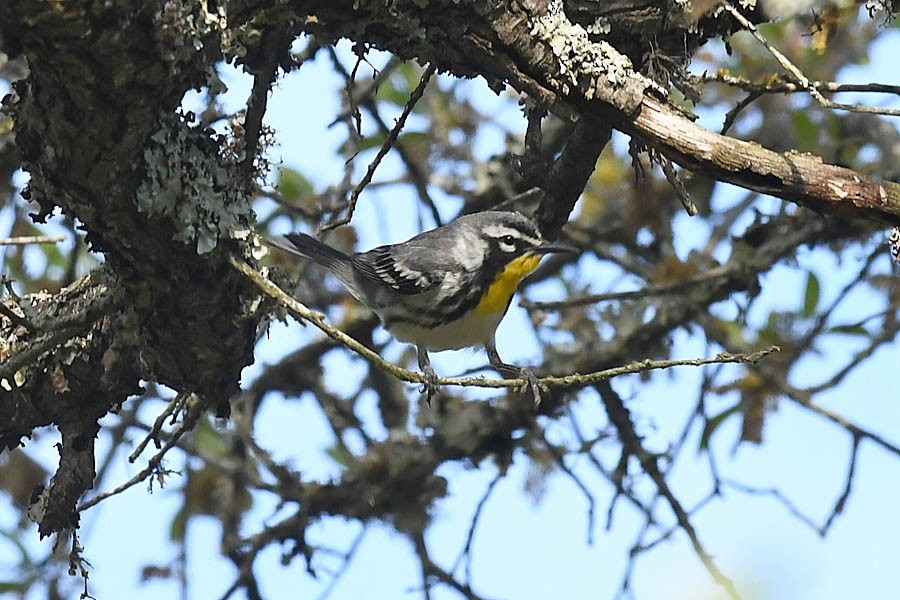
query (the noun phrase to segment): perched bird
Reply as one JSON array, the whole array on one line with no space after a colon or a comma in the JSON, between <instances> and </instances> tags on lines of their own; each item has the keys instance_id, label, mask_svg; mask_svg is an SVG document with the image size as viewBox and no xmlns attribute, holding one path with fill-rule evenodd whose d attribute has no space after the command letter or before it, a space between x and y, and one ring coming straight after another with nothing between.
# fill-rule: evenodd
<instances>
[{"instance_id":1,"label":"perched bird","mask_svg":"<svg viewBox=\"0 0 900 600\"><path fill-rule=\"evenodd\" d=\"M419 234L402 243L380 246L366 252L348 255L302 233L289 234L266 241L271 245L314 262L334 274L355 298L373 310L394 338L417 346L418 363L425 381L423 389L428 402L438 389L437 376L430 364L429 353L483 344L491 365L497 370L522 376L529 382L537 381L530 371L503 362L496 349L495 333L521 280L536 268L544 254L554 252L578 252L574 247L543 240L534 222L518 212L487 211L463 216L444 226ZM538 388L532 384L537 400Z\"/></svg>"}]
</instances>

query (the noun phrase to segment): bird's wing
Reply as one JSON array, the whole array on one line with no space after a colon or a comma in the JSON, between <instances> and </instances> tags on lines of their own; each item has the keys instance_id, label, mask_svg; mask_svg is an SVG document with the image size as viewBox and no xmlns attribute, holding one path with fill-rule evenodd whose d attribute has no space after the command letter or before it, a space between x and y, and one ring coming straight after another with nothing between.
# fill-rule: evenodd
<instances>
[{"instance_id":1,"label":"bird's wing","mask_svg":"<svg viewBox=\"0 0 900 600\"><path fill-rule=\"evenodd\" d=\"M380 246L369 251L355 255L352 259L354 264L361 273L374 282L385 285L402 294L411 295L423 293L433 289L443 281L444 272L427 268L423 265L418 265L412 260L400 253L392 246Z\"/></svg>"}]
</instances>

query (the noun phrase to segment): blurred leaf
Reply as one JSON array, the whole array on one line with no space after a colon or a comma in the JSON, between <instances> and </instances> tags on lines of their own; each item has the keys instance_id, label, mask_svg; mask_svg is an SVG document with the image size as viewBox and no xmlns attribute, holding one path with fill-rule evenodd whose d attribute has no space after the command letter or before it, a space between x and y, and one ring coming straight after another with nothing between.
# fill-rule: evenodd
<instances>
[{"instance_id":1,"label":"blurred leaf","mask_svg":"<svg viewBox=\"0 0 900 600\"><path fill-rule=\"evenodd\" d=\"M169 531L169 537L171 541L180 542L185 539L187 523L190 511L186 502L172 519Z\"/></svg>"},{"instance_id":2,"label":"blurred leaf","mask_svg":"<svg viewBox=\"0 0 900 600\"><path fill-rule=\"evenodd\" d=\"M690 278L698 273L698 267L690 258L684 262L680 261L676 255L672 254L657 262L656 268L651 278L651 282L655 284L661 284L680 281Z\"/></svg>"},{"instance_id":3,"label":"blurred leaf","mask_svg":"<svg viewBox=\"0 0 900 600\"><path fill-rule=\"evenodd\" d=\"M846 324L844 325L839 325L832 327L827 330L827 333L831 333L849 335L857 335L867 337L871 337L871 333L859 324Z\"/></svg>"},{"instance_id":4,"label":"blurred leaf","mask_svg":"<svg viewBox=\"0 0 900 600\"><path fill-rule=\"evenodd\" d=\"M375 96L377 100L384 101L394 104L401 107L405 106L413 89L417 86L422 74L422 69L413 62L404 62L397 66L394 72L384 81L379 85ZM414 112L421 109L417 106Z\"/></svg>"},{"instance_id":5,"label":"blurred leaf","mask_svg":"<svg viewBox=\"0 0 900 600\"><path fill-rule=\"evenodd\" d=\"M804 111L794 111L791 116L792 123L798 151L805 152L811 152L815 151L818 145L819 126L813 122L808 113Z\"/></svg>"},{"instance_id":6,"label":"blurred leaf","mask_svg":"<svg viewBox=\"0 0 900 600\"><path fill-rule=\"evenodd\" d=\"M326 454L331 458L339 465L345 469L349 469L355 461L354 456L341 446L334 445L326 449Z\"/></svg>"},{"instance_id":7,"label":"blurred leaf","mask_svg":"<svg viewBox=\"0 0 900 600\"><path fill-rule=\"evenodd\" d=\"M0 581L0 593L15 593L22 594L27 591L29 586L27 582Z\"/></svg>"},{"instance_id":8,"label":"blurred leaf","mask_svg":"<svg viewBox=\"0 0 900 600\"><path fill-rule=\"evenodd\" d=\"M403 132L398 136L397 143L401 145L406 149L414 152L419 153L424 149L428 148L432 137L429 133L416 131Z\"/></svg>"},{"instance_id":9,"label":"blurred leaf","mask_svg":"<svg viewBox=\"0 0 900 600\"><path fill-rule=\"evenodd\" d=\"M23 451L19 449L14 449L5 455L5 460L0 460L0 488L9 494L14 505L23 510L29 505L33 489L36 485L45 483L49 474L40 463L34 460Z\"/></svg>"},{"instance_id":10,"label":"blurred leaf","mask_svg":"<svg viewBox=\"0 0 900 600\"><path fill-rule=\"evenodd\" d=\"M432 138L429 133L423 132L410 131L401 133L396 140L395 145L401 145L410 150L417 151L422 147L427 148ZM382 133L375 133L356 141L356 154L354 158L359 159L360 154L366 151L380 149L387 138L387 135ZM339 147L340 152L345 153L346 149L346 142ZM368 159L374 157L374 153Z\"/></svg>"},{"instance_id":11,"label":"blurred leaf","mask_svg":"<svg viewBox=\"0 0 900 600\"><path fill-rule=\"evenodd\" d=\"M802 312L802 316L808 318L814 315L820 299L820 284L816 275L810 271L807 276L807 281Z\"/></svg>"},{"instance_id":12,"label":"blurred leaf","mask_svg":"<svg viewBox=\"0 0 900 600\"><path fill-rule=\"evenodd\" d=\"M739 400L737 403L707 420L700 438L698 451L702 452L709 450L709 443L712 435L727 418L740 412L741 404Z\"/></svg>"},{"instance_id":13,"label":"blurred leaf","mask_svg":"<svg viewBox=\"0 0 900 600\"><path fill-rule=\"evenodd\" d=\"M193 433L196 447L200 454L205 454L210 456L221 457L226 454L226 444L221 434L212 427L208 419L201 419Z\"/></svg>"},{"instance_id":14,"label":"blurred leaf","mask_svg":"<svg viewBox=\"0 0 900 600\"><path fill-rule=\"evenodd\" d=\"M287 167L281 167L279 174L279 178L277 188L279 194L285 202L293 204L299 203L304 197L313 194L314 190L312 185L307 178L298 171Z\"/></svg>"}]
</instances>

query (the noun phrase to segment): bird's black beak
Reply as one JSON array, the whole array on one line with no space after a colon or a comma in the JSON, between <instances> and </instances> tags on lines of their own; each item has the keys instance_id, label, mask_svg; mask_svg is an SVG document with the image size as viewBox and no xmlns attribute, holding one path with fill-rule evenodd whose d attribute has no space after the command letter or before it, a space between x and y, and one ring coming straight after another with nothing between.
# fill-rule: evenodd
<instances>
[{"instance_id":1,"label":"bird's black beak","mask_svg":"<svg viewBox=\"0 0 900 600\"><path fill-rule=\"evenodd\" d=\"M540 245L532 250L534 252L538 254L557 253L570 253L577 254L581 251L573 246L567 244L547 241L543 241Z\"/></svg>"}]
</instances>

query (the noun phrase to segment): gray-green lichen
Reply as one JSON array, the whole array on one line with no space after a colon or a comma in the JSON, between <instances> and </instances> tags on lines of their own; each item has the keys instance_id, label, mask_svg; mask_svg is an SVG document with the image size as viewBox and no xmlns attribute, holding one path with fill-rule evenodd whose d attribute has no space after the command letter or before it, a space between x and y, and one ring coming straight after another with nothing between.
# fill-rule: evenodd
<instances>
[{"instance_id":1,"label":"gray-green lichen","mask_svg":"<svg viewBox=\"0 0 900 600\"><path fill-rule=\"evenodd\" d=\"M595 42L590 39L587 31L580 25L569 20L564 11L551 5L551 9L541 16L530 21L530 33L537 42L542 42L550 47L557 63L559 93L566 95L580 91L586 100L599 99L609 103L626 112L634 111L640 104L644 90L652 86L650 81L635 71L629 58L618 52L613 46L602 40Z\"/></svg>"},{"instance_id":2,"label":"gray-green lichen","mask_svg":"<svg viewBox=\"0 0 900 600\"><path fill-rule=\"evenodd\" d=\"M213 54L219 52L227 59L244 56L246 49L235 34L233 28L229 27L225 3L215 3L213 11L208 10L212 3L183 0L167 0L155 15L156 23L156 37L163 55L169 62L173 70L177 70L176 65L183 62L190 62L198 51L210 51L208 45L213 44L219 47L212 49Z\"/></svg>"},{"instance_id":3,"label":"gray-green lichen","mask_svg":"<svg viewBox=\"0 0 900 600\"><path fill-rule=\"evenodd\" d=\"M175 227L174 240L195 244L199 255L213 250L221 239L245 239L252 227L253 216L248 199L248 192L241 183L240 170L233 157L222 152L223 144L221 139L214 139L212 132L191 126L187 118L180 115L170 115L161 119L161 126L149 139L144 151L145 177L135 194L139 210L150 217L167 217Z\"/></svg>"}]
</instances>

